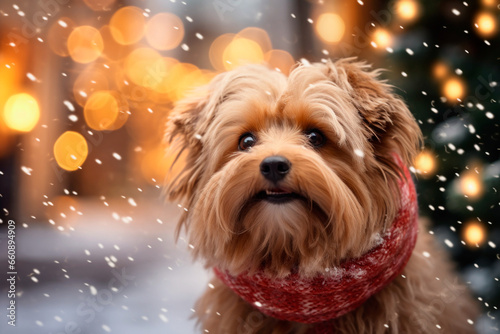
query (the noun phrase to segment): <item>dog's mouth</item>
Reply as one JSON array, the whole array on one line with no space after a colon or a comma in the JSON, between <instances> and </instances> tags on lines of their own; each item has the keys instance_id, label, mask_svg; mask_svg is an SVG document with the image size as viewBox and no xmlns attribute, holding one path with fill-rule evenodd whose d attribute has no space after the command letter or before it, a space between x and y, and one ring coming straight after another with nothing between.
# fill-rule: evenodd
<instances>
[{"instance_id":1,"label":"dog's mouth","mask_svg":"<svg viewBox=\"0 0 500 334\"><path fill-rule=\"evenodd\" d=\"M283 188L273 188L271 189L267 189L260 192L255 195L256 199L266 201L270 203L277 204L282 204L290 202L294 200L301 199L306 199L301 195L293 192L287 189Z\"/></svg>"}]
</instances>

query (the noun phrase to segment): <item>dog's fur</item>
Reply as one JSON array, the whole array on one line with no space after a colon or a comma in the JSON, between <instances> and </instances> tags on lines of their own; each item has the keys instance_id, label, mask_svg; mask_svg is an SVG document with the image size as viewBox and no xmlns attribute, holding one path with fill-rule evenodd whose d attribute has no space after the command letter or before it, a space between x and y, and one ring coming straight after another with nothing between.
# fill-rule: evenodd
<instances>
[{"instance_id":1,"label":"dog's fur","mask_svg":"<svg viewBox=\"0 0 500 334\"><path fill-rule=\"evenodd\" d=\"M400 173L392 154L397 154L410 166L421 144L421 133L415 120L403 102L393 94L391 86L378 79L379 71L373 71L366 65L350 58L334 62L298 65L287 76L262 66L245 66L219 75L198 94L177 104L169 119L166 139L174 152L183 158L184 168L170 179L167 191L170 200L186 199L188 210L182 217L177 230L185 227L189 234L195 257L203 257L208 268L216 266L234 275L262 270L272 277L281 278L295 270L305 277L315 276L347 259L359 257L373 247L374 235L381 233L391 224L399 208L400 199L397 183ZM457 282L446 256L435 246L425 227L421 225L416 248L409 262L400 276L356 310L332 321L332 333L474 333L473 326L469 322L475 319L476 308L465 287ZM216 278L213 285L197 303L196 309L202 330L212 333L306 333L312 325L281 321L264 315L243 300ZM284 156L292 165L288 174L278 183L271 182L262 175L259 168L262 161L269 156ZM295 192L303 198L282 204L275 204L256 198L263 190L275 190ZM325 136L324 144L316 147L309 142L309 130L319 131ZM251 133L256 141L250 149L239 148L241 135Z\"/></svg>"}]
</instances>

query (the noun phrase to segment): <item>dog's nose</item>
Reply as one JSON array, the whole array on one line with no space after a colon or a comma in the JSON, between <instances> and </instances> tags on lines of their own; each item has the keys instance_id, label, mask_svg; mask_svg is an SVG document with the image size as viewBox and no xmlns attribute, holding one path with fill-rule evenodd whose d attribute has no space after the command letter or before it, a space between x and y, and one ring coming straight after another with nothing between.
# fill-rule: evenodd
<instances>
[{"instance_id":1,"label":"dog's nose","mask_svg":"<svg viewBox=\"0 0 500 334\"><path fill-rule=\"evenodd\" d=\"M266 158L261 162L260 167L261 174L267 179L275 183L283 179L289 172L291 167L291 163L285 157L279 156L271 156Z\"/></svg>"}]
</instances>

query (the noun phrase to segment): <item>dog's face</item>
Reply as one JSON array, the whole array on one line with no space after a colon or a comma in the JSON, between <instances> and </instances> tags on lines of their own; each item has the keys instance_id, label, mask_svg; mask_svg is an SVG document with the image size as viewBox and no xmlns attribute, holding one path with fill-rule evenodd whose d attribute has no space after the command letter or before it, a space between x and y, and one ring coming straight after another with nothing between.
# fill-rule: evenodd
<instances>
[{"instance_id":1,"label":"dog's face","mask_svg":"<svg viewBox=\"0 0 500 334\"><path fill-rule=\"evenodd\" d=\"M372 247L377 235L391 223L399 205L397 179L400 174L393 158L396 152L408 165L419 146L420 130L404 103L392 94L389 86L377 79L377 72L369 72L366 65L349 60L341 60L334 63L297 66L288 77L262 66L248 66L218 75L206 88L204 93L179 103L170 116L166 138L173 149L186 157L183 170L171 178L167 190L170 200L186 198L188 210L181 219L179 227L186 226L195 255L203 257L208 266L217 266L234 274L262 269L272 275L283 276L296 269L303 275L315 275L347 258L357 257Z\"/></svg>"}]
</instances>

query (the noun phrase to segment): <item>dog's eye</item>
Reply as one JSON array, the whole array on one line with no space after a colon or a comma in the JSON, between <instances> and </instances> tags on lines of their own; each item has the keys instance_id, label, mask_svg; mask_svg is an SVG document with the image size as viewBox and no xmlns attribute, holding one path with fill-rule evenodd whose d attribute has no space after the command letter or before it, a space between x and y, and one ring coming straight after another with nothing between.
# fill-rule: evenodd
<instances>
[{"instance_id":1,"label":"dog's eye","mask_svg":"<svg viewBox=\"0 0 500 334\"><path fill-rule=\"evenodd\" d=\"M314 147L318 147L322 146L325 142L325 137L322 132L316 129L314 129L307 131L305 134L308 139L310 144Z\"/></svg>"},{"instance_id":2,"label":"dog's eye","mask_svg":"<svg viewBox=\"0 0 500 334\"><path fill-rule=\"evenodd\" d=\"M242 135L239 140L238 149L241 151L246 151L256 144L256 137L251 133L246 133Z\"/></svg>"}]
</instances>

